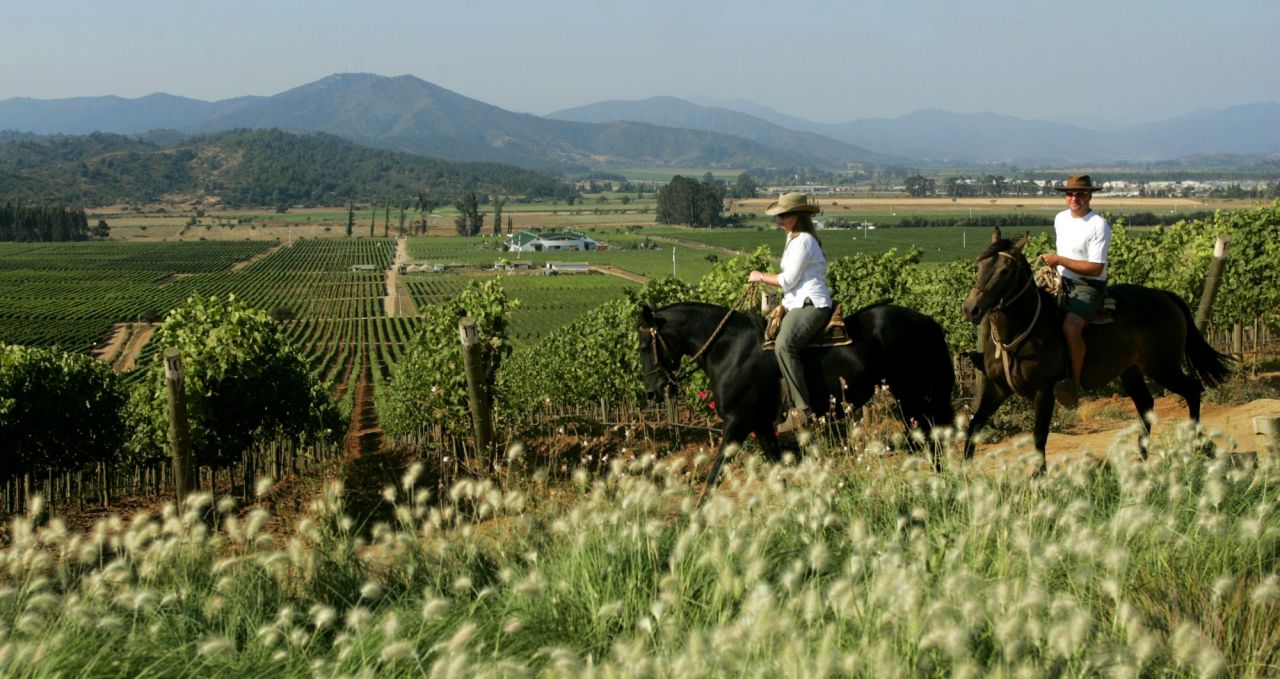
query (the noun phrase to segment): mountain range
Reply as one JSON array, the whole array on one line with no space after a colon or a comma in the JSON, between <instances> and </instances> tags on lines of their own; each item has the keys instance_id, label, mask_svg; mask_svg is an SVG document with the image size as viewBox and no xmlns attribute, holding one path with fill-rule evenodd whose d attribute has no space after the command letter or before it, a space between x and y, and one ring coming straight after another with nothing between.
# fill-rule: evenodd
<instances>
[{"instance_id":1,"label":"mountain range","mask_svg":"<svg viewBox=\"0 0 1280 679\"><path fill-rule=\"evenodd\" d=\"M131 100L113 96L42 100L15 98L0 101L0 129L48 135L99 132L138 134L161 129L192 135L244 128L328 133L370 147L455 160L499 162L555 173L643 166L745 168L825 167L842 169L852 164L908 165L939 163L1019 163L1023 164L1147 162L1197 155L1227 154L1266 155L1280 153L1280 103L1260 103L1202 112L1108 130L986 113L955 113L931 108L896 118L861 119L837 124L818 123L780 113L746 100L698 103L673 97L593 103L541 116L513 112L462 95L412 76L387 77L369 74L338 74L270 96L249 96L209 102L158 93Z\"/></svg>"}]
</instances>

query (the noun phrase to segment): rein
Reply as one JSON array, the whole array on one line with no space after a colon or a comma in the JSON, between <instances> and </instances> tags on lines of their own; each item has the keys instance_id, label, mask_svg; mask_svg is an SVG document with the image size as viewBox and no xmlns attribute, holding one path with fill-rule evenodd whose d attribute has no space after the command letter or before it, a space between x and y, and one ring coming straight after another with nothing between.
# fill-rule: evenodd
<instances>
[{"instance_id":1,"label":"rein","mask_svg":"<svg viewBox=\"0 0 1280 679\"><path fill-rule=\"evenodd\" d=\"M999 334L994 323L990 324L991 338L996 343L995 354L1001 359L1008 386L1013 389L1012 366L1012 355L1030 335L1038 320L1042 310L1042 300L1041 295L1035 294L1036 308L1033 316L1027 328L1010 342L1005 343ZM992 307L991 311L1001 311L1021 296L1029 289L1033 287L1034 276L1028 275L1027 281L1014 296L1006 300L1002 298L998 304ZM1014 259L1014 257L1006 252L998 252L999 255Z\"/></svg>"},{"instance_id":2,"label":"rein","mask_svg":"<svg viewBox=\"0 0 1280 679\"><path fill-rule=\"evenodd\" d=\"M670 385L675 386L687 373L683 367L672 372L661 359L658 349L659 343L667 356L674 354L656 327L650 327L646 329L653 339L651 343L651 356L654 363L657 367L646 372L645 375L657 372L662 373ZM739 309L758 287L758 283L751 283L743 291L699 349L690 359L695 364L705 353L711 345L718 337L732 314Z\"/></svg>"}]
</instances>

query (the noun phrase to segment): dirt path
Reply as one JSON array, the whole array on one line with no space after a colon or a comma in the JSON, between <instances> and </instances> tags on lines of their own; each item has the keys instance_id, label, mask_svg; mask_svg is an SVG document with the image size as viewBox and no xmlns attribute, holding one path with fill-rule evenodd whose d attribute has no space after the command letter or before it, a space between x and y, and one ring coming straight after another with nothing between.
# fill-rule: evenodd
<instances>
[{"instance_id":1,"label":"dirt path","mask_svg":"<svg viewBox=\"0 0 1280 679\"><path fill-rule=\"evenodd\" d=\"M286 246L286 242L281 241L265 250L244 260L235 263L230 267L230 271L240 271L247 267L253 263L261 260L273 254L282 248Z\"/></svg>"},{"instance_id":2,"label":"dirt path","mask_svg":"<svg viewBox=\"0 0 1280 679\"><path fill-rule=\"evenodd\" d=\"M650 281L649 277L644 276L640 274L611 266L603 265L593 265L588 268L593 271L597 271L601 273L618 277L642 284L646 284Z\"/></svg>"},{"instance_id":3,"label":"dirt path","mask_svg":"<svg viewBox=\"0 0 1280 679\"><path fill-rule=\"evenodd\" d=\"M388 317L405 316L420 316L412 297L403 284L400 277L400 267L410 260L408 252L406 238L398 238L396 256L390 268L386 274L386 294L384 298L385 312Z\"/></svg>"},{"instance_id":4,"label":"dirt path","mask_svg":"<svg viewBox=\"0 0 1280 679\"><path fill-rule=\"evenodd\" d=\"M376 521L391 520L390 506L382 498L383 488L388 485L396 485L410 463L404 452L387 449L374 398L375 391L371 363L365 360L361 365L345 448L341 476L343 481L344 499L348 514L356 519L359 529L367 529Z\"/></svg>"},{"instance_id":5,"label":"dirt path","mask_svg":"<svg viewBox=\"0 0 1280 679\"><path fill-rule=\"evenodd\" d=\"M1137 434L1131 432L1138 424L1131 402L1127 398L1116 396L1110 398L1082 402L1075 425L1065 432L1051 432L1047 444L1047 458L1050 466L1071 460L1087 454L1104 455L1115 445L1123 445L1136 440ZM1264 451L1264 441L1253 431L1253 418L1260 416L1280 417L1280 399L1261 399L1238 405L1203 404L1201 412L1201 422L1222 448L1242 452ZM1187 416L1186 404L1176 395L1157 398L1155 410L1157 420L1152 433L1156 441L1172 436ZM1017 441L1012 439L979 447L974 457L984 466L1031 453L1033 448L1028 436L1020 436Z\"/></svg>"},{"instance_id":6,"label":"dirt path","mask_svg":"<svg viewBox=\"0 0 1280 679\"><path fill-rule=\"evenodd\" d=\"M112 329L105 342L91 351L92 356L109 364L113 364L124 345L125 341L129 334L128 323L117 323L112 325Z\"/></svg>"},{"instance_id":7,"label":"dirt path","mask_svg":"<svg viewBox=\"0 0 1280 679\"><path fill-rule=\"evenodd\" d=\"M110 364L115 371L120 372L131 370L136 367L136 360L143 347L154 332L156 326L146 323L116 323L106 343L92 352L94 357Z\"/></svg>"}]
</instances>

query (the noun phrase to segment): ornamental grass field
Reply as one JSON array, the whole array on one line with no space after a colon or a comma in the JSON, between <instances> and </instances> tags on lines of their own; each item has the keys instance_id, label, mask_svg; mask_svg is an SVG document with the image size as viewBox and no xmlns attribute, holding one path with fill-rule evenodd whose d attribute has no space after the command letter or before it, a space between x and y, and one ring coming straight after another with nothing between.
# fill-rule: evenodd
<instances>
[{"instance_id":1,"label":"ornamental grass field","mask_svg":"<svg viewBox=\"0 0 1280 679\"><path fill-rule=\"evenodd\" d=\"M87 534L73 534L37 509L12 521L10 544L0 552L0 674L9 677L64 676L573 676L1271 676L1280 673L1280 523L1276 517L1280 470L1274 457L1208 459L1196 454L1203 438L1188 427L1143 463L1128 449L1100 461L1079 461L1029 481L1021 472L930 471L922 458L833 455L815 444L799 464L773 466L740 455L724 485L699 507L690 458L616 455L597 473L579 471L558 481L525 466L521 448L508 451L496 481L463 480L437 496L419 464L383 495L395 508L391 524L355 525L332 486L292 531L270 534L268 511L197 496L184 514L106 518Z\"/></svg>"}]
</instances>

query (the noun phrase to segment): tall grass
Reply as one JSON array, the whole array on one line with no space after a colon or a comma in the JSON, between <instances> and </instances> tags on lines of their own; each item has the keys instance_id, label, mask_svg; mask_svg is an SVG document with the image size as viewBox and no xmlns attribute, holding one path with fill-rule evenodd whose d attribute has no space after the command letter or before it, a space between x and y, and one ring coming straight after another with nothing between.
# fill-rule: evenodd
<instances>
[{"instance_id":1,"label":"tall grass","mask_svg":"<svg viewBox=\"0 0 1280 679\"><path fill-rule=\"evenodd\" d=\"M685 458L615 460L606 475L576 474L577 501L566 508L536 503L544 489L529 480L524 493L469 479L438 499L416 486L417 466L384 496L395 505L395 522L362 533L344 513L339 488L330 487L295 532L282 538L265 533L267 513L197 496L185 514L104 519L89 535L70 534L57 519L39 522L40 508L13 521L11 545L0 551L0 674L7 676L284 676L523 675L1068 676L1262 676L1280 674L1280 522L1275 518L1280 465L1265 455L1256 467L1195 456L1200 440L1189 431L1140 464L1129 450L1101 462L1080 461L1032 481L1013 471L987 474L966 470L932 473L923 460L854 466L814 446L801 464L774 467L743 456L727 483L699 507Z\"/></svg>"}]
</instances>

